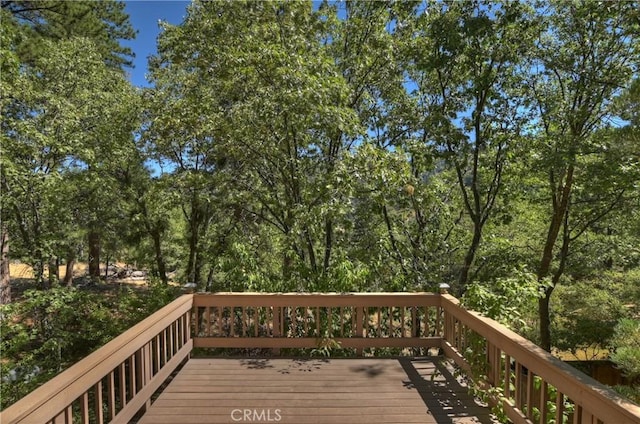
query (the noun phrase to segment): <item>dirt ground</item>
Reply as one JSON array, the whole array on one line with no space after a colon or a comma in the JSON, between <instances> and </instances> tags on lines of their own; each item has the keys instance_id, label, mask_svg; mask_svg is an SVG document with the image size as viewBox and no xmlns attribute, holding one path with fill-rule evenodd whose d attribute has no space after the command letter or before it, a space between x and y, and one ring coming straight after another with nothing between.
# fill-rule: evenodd
<instances>
[{"instance_id":1,"label":"dirt ground","mask_svg":"<svg viewBox=\"0 0 640 424\"><path fill-rule=\"evenodd\" d=\"M33 270L30 265L19 263L10 263L10 275L11 279L27 279L34 278ZM79 277L85 274L88 267L86 263L78 263L74 265L74 277ZM60 265L59 268L59 275L61 279L65 277L66 273L66 265ZM45 266L45 274L48 273L48 269Z\"/></svg>"}]
</instances>

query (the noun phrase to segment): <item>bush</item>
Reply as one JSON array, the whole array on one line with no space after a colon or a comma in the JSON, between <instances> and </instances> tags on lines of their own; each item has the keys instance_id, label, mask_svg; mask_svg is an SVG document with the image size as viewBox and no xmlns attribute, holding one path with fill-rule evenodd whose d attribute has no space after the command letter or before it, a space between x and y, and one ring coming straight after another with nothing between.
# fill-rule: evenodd
<instances>
[{"instance_id":1,"label":"bush","mask_svg":"<svg viewBox=\"0 0 640 424\"><path fill-rule=\"evenodd\" d=\"M553 345L563 351L568 351L578 358L578 352L583 352L587 360L601 355L602 350L608 350L612 344L615 324L628 313L613 284L608 287L599 282L589 280L558 286L552 299L554 312L553 323Z\"/></svg>"},{"instance_id":2,"label":"bush","mask_svg":"<svg viewBox=\"0 0 640 424\"><path fill-rule=\"evenodd\" d=\"M2 319L0 323L2 338L1 344L2 358L0 373L2 381L1 405L3 409L58 373L105 343L117 334L119 328L113 325L113 317L102 296L66 287L44 291L32 290L25 292L22 301L2 306Z\"/></svg>"},{"instance_id":3,"label":"bush","mask_svg":"<svg viewBox=\"0 0 640 424\"><path fill-rule=\"evenodd\" d=\"M514 270L510 277L499 278L488 282L474 282L468 285L467 290L462 297L461 301L465 308L476 311L499 322L515 331L526 333L531 327L531 323L536 313L537 300L542 294L539 283L536 276L524 270Z\"/></svg>"},{"instance_id":4,"label":"bush","mask_svg":"<svg viewBox=\"0 0 640 424\"><path fill-rule=\"evenodd\" d=\"M611 358L623 372L627 376L632 379L636 377L640 376L640 320L628 319L622 319L615 325L614 336L611 340L615 350L611 355Z\"/></svg>"},{"instance_id":5,"label":"bush","mask_svg":"<svg viewBox=\"0 0 640 424\"><path fill-rule=\"evenodd\" d=\"M56 375L94 351L125 330L175 299L179 293L179 288L154 281L149 284L148 290L126 290L115 296L83 291L76 288L60 287L44 291L40 290L25 291L22 300L0 307L0 326L2 359L0 363L0 407L4 409Z\"/></svg>"}]
</instances>

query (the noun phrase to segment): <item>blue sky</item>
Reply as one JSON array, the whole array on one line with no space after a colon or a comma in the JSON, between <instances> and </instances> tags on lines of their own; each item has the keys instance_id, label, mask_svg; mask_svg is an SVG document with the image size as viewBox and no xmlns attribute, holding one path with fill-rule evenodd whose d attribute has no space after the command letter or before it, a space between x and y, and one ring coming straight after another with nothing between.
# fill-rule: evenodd
<instances>
[{"instance_id":1,"label":"blue sky","mask_svg":"<svg viewBox=\"0 0 640 424\"><path fill-rule=\"evenodd\" d=\"M147 70L148 57L156 53L156 40L160 30L158 24L160 20L166 21L172 24L180 24L186 14L186 9L191 1L167 0L137 0L135 1L125 1L125 10L130 16L130 20L133 26L138 32L135 40L129 41L123 41L123 44L131 48L135 52L134 68L125 70L130 74L130 81L136 86L148 86L145 77Z\"/></svg>"}]
</instances>

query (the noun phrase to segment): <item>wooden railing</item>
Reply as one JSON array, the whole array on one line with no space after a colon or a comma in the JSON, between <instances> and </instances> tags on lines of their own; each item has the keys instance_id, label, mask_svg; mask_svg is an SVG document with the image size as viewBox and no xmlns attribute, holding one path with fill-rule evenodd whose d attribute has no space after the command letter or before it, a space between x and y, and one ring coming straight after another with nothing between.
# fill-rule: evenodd
<instances>
[{"instance_id":1,"label":"wooden railing","mask_svg":"<svg viewBox=\"0 0 640 424\"><path fill-rule=\"evenodd\" d=\"M501 402L509 419L516 424L524 423L619 424L640 424L640 407L617 395L614 391L559 360L533 343L494 321L460 307L458 299L446 294L441 296L441 306L444 313L444 329L442 344L445 354L467 371L473 371L484 375L485 390L494 393L494 402Z\"/></svg>"},{"instance_id":2,"label":"wooden railing","mask_svg":"<svg viewBox=\"0 0 640 424\"><path fill-rule=\"evenodd\" d=\"M136 414L150 404L151 397L183 360L188 357L193 345L190 332L190 321L194 295L184 295L144 320L57 376L2 412L0 419L1 424L18 423L38 423L68 424L76 422L90 423L127 423Z\"/></svg>"},{"instance_id":3,"label":"wooden railing","mask_svg":"<svg viewBox=\"0 0 640 424\"><path fill-rule=\"evenodd\" d=\"M454 296L423 293L335 294L281 294L225 293L185 295L154 314L5 410L0 416L0 423L80 423L126 422L149 406L153 394L190 354L193 348L246 348L297 349L322 347L353 349L357 355L370 348L439 347L463 369L484 375L482 383L495 402L501 402L509 418L515 423L640 424L640 407L625 400L606 387L558 360L528 341L492 320L461 308Z\"/></svg>"},{"instance_id":4,"label":"wooden railing","mask_svg":"<svg viewBox=\"0 0 640 424\"><path fill-rule=\"evenodd\" d=\"M197 295L194 300L194 347L221 348L318 348L327 342L344 349L355 349L357 354L362 354L363 349L389 347L403 348L414 347L440 347L441 322L440 297L430 293L422 293L302 294L296 293L282 294L226 293L210 295Z\"/></svg>"}]
</instances>

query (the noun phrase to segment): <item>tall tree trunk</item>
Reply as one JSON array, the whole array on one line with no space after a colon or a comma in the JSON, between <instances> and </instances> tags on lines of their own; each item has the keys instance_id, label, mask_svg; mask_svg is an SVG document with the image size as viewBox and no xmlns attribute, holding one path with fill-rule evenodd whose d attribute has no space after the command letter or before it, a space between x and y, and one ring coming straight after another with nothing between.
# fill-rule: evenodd
<instances>
[{"instance_id":1,"label":"tall tree trunk","mask_svg":"<svg viewBox=\"0 0 640 424\"><path fill-rule=\"evenodd\" d=\"M66 268L64 280L63 279L63 284L69 287L72 286L73 280L73 271L76 260L75 252L71 249L70 249L67 256L66 261Z\"/></svg>"},{"instance_id":2,"label":"tall tree trunk","mask_svg":"<svg viewBox=\"0 0 640 424\"><path fill-rule=\"evenodd\" d=\"M101 248L100 243L100 236L97 231L91 230L88 235L89 253L89 276L93 279L100 279L100 252Z\"/></svg>"},{"instance_id":3,"label":"tall tree trunk","mask_svg":"<svg viewBox=\"0 0 640 424\"><path fill-rule=\"evenodd\" d=\"M46 290L50 288L48 280L44 278L44 261L43 257L42 252L39 248L36 248L34 255L34 265L33 263L34 276L37 286L41 287L41 289Z\"/></svg>"},{"instance_id":4,"label":"tall tree trunk","mask_svg":"<svg viewBox=\"0 0 640 424\"><path fill-rule=\"evenodd\" d=\"M189 237L189 253L186 273L188 281L188 283L199 283L195 279L196 258L197 254L198 243L197 232L193 228L193 224Z\"/></svg>"},{"instance_id":5,"label":"tall tree trunk","mask_svg":"<svg viewBox=\"0 0 640 424\"><path fill-rule=\"evenodd\" d=\"M308 251L310 267L314 273L317 272L317 264L313 242L309 230L305 226L305 239L307 246L307 251Z\"/></svg>"},{"instance_id":6,"label":"tall tree trunk","mask_svg":"<svg viewBox=\"0 0 640 424\"><path fill-rule=\"evenodd\" d=\"M569 202L573 180L574 166L570 165L567 169L566 177L564 184L560 181L558 186L554 183L553 174L549 174L555 192L552 193L553 199L553 214L550 224L537 275L538 280L541 284L549 275L553 258L553 253L564 219L565 225L565 231L568 231L568 214ZM543 349L551 351L551 339L550 312L549 303L551 295L560 276L557 274L552 285L544 285L545 296L539 300L539 322L540 344ZM563 251L565 259L568 252L568 234L565 234L565 241L563 244Z\"/></svg>"},{"instance_id":7,"label":"tall tree trunk","mask_svg":"<svg viewBox=\"0 0 640 424\"><path fill-rule=\"evenodd\" d=\"M468 280L469 272L472 264L473 264L481 239L483 226L481 222L474 222L474 232L473 236L472 241L466 253L462 269L461 269L458 281L459 286L457 291L460 295Z\"/></svg>"},{"instance_id":8,"label":"tall tree trunk","mask_svg":"<svg viewBox=\"0 0 640 424\"><path fill-rule=\"evenodd\" d=\"M155 256L156 264L158 272L158 275L165 286L168 282L166 271L166 266L162 252L161 239L161 235L159 230L156 227L151 233L153 241Z\"/></svg>"},{"instance_id":9,"label":"tall tree trunk","mask_svg":"<svg viewBox=\"0 0 640 424\"><path fill-rule=\"evenodd\" d=\"M183 213L188 222L189 230L188 234L189 242L189 253L187 265L186 275L189 283L199 284L196 274L199 244L199 239L200 235L199 231L202 217L201 214L200 205L196 193L193 193L191 198L190 213L189 213L183 208Z\"/></svg>"},{"instance_id":10,"label":"tall tree trunk","mask_svg":"<svg viewBox=\"0 0 640 424\"><path fill-rule=\"evenodd\" d=\"M1 253L0 266L0 305L11 303L10 275L9 256L9 235L7 227L3 224L0 230L0 249Z\"/></svg>"},{"instance_id":11,"label":"tall tree trunk","mask_svg":"<svg viewBox=\"0 0 640 424\"><path fill-rule=\"evenodd\" d=\"M202 280L201 275L202 277L202 256L200 250L198 249L195 254L194 271L194 282L200 290L200 284Z\"/></svg>"},{"instance_id":12,"label":"tall tree trunk","mask_svg":"<svg viewBox=\"0 0 640 424\"><path fill-rule=\"evenodd\" d=\"M395 256L395 258L399 265L405 277L410 276L404 264L404 259L402 254L398 246L394 233L391 221L388 212L388 210L385 203L382 208L383 215L392 249L392 252Z\"/></svg>"},{"instance_id":13,"label":"tall tree trunk","mask_svg":"<svg viewBox=\"0 0 640 424\"><path fill-rule=\"evenodd\" d=\"M48 262L48 272L49 286L54 287L58 285L59 281L58 262L56 256L50 256Z\"/></svg>"},{"instance_id":14,"label":"tall tree trunk","mask_svg":"<svg viewBox=\"0 0 640 424\"><path fill-rule=\"evenodd\" d=\"M283 254L282 267L282 276L283 282L287 282L290 280L292 272L292 267L293 261L291 255L291 251L285 247Z\"/></svg>"},{"instance_id":15,"label":"tall tree trunk","mask_svg":"<svg viewBox=\"0 0 640 424\"><path fill-rule=\"evenodd\" d=\"M324 256L323 271L323 275L326 276L329 270L332 250L333 242L333 222L330 218L326 218L325 225L325 247Z\"/></svg>"}]
</instances>

